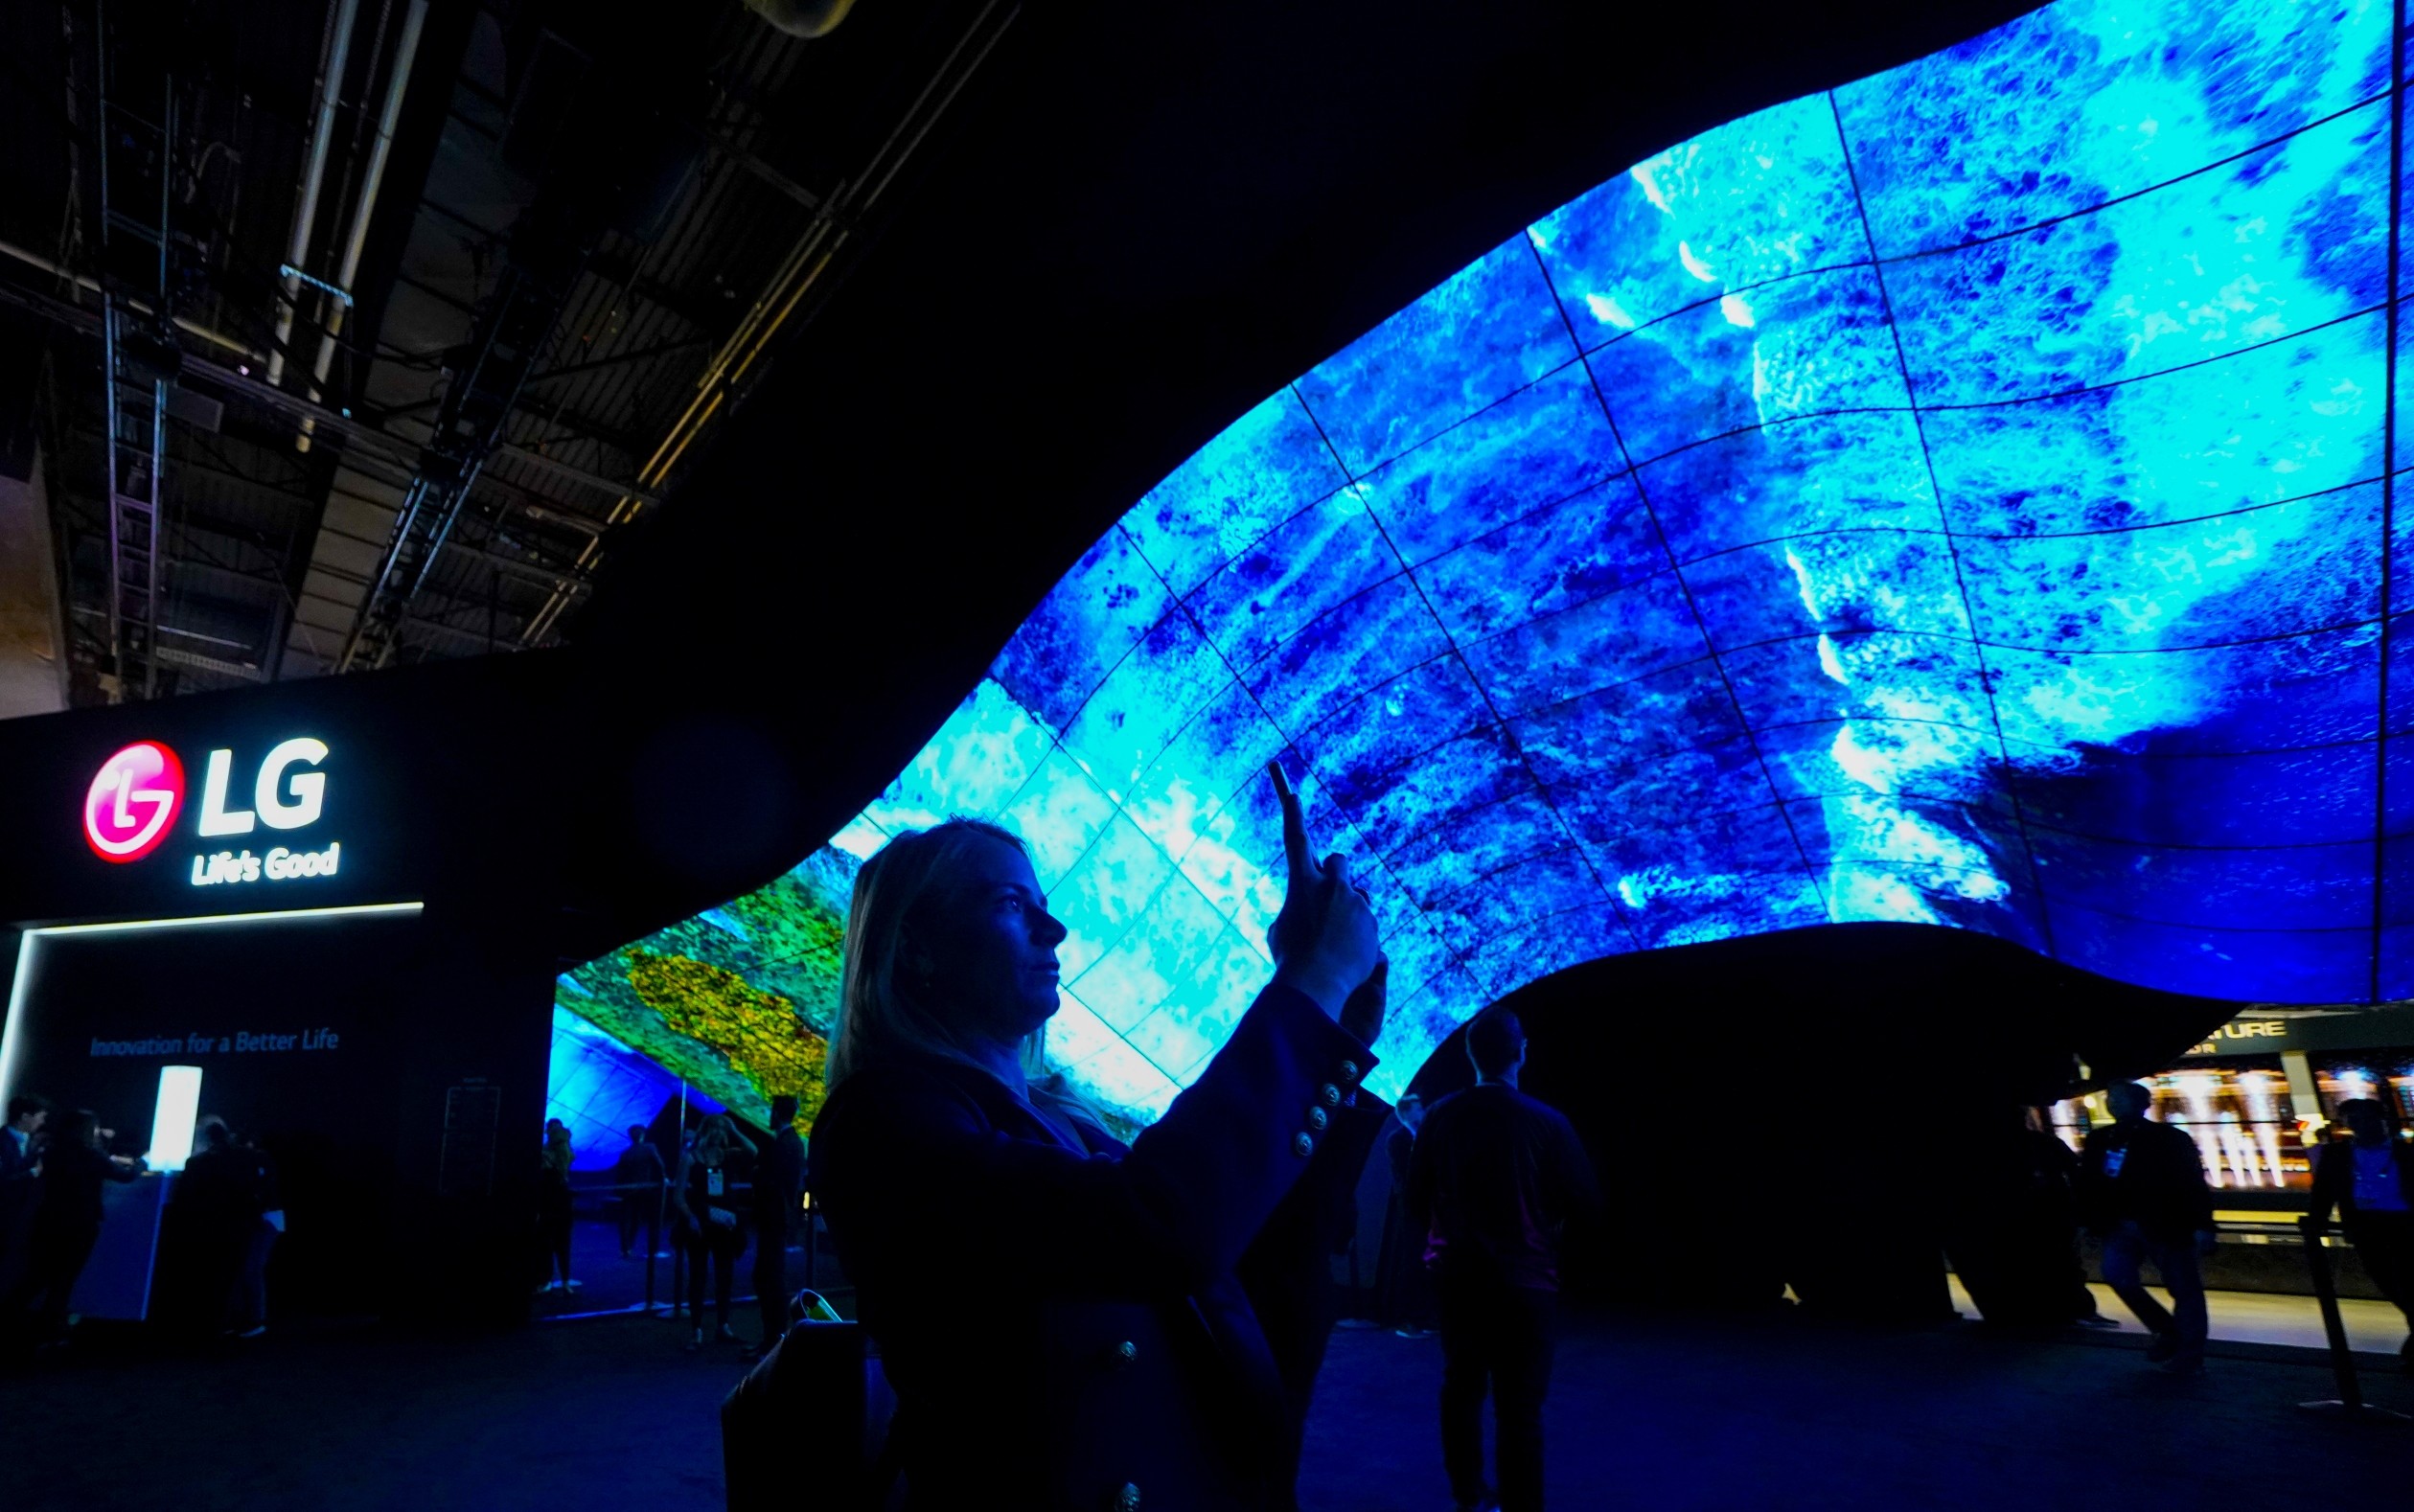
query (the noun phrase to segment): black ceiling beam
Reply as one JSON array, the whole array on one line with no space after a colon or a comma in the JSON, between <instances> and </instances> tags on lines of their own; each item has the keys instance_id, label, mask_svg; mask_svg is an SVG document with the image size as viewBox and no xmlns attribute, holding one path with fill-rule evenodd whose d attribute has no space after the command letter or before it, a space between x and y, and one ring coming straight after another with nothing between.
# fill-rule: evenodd
<instances>
[{"instance_id":1,"label":"black ceiling beam","mask_svg":"<svg viewBox=\"0 0 2414 1512\"><path fill-rule=\"evenodd\" d=\"M224 479L283 506L301 510L316 508L316 498L307 491L308 479L301 480L301 487L288 488L241 470L220 451L204 444L199 437L182 435L171 428L171 450L164 477L172 483L178 471L195 471ZM98 426L76 424L63 427L63 436L96 450L103 445L103 433ZM70 484L67 492L97 501L98 494ZM172 493L167 500L172 517L181 503ZM80 421L96 418L88 411L78 411ZM180 439L184 448L175 447Z\"/></svg>"},{"instance_id":2,"label":"black ceiling beam","mask_svg":"<svg viewBox=\"0 0 2414 1512\"><path fill-rule=\"evenodd\" d=\"M631 459L632 466L651 453L659 441L651 440L635 432L600 420L564 403L560 405L523 398L517 410L517 415L563 433L517 443L521 450L571 441L587 441L601 444ZM548 460L540 456L535 459L540 465Z\"/></svg>"},{"instance_id":3,"label":"black ceiling beam","mask_svg":"<svg viewBox=\"0 0 2414 1512\"><path fill-rule=\"evenodd\" d=\"M589 263L589 273L675 316L701 335L711 339L727 331L741 312L734 300L715 301L678 289L645 272L616 244L600 248Z\"/></svg>"},{"instance_id":4,"label":"black ceiling beam","mask_svg":"<svg viewBox=\"0 0 2414 1512\"><path fill-rule=\"evenodd\" d=\"M637 362L648 361L678 352L710 346L714 341L710 336L699 334L660 343L642 349L553 368L531 376L527 386L531 388L575 377L586 377L597 372Z\"/></svg>"}]
</instances>

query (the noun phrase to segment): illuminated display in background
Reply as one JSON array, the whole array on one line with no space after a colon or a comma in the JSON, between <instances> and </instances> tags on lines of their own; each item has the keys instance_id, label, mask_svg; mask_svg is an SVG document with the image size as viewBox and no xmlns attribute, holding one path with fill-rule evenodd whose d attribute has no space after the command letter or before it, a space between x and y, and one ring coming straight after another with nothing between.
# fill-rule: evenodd
<instances>
[{"instance_id":1,"label":"illuminated display in background","mask_svg":"<svg viewBox=\"0 0 2414 1512\"><path fill-rule=\"evenodd\" d=\"M1279 832L1263 763L1283 754L1323 836L1368 860L1395 994L1377 1090L1394 1091L1447 1031L1502 993L1595 956L1834 921L1909 920L1984 930L2114 978L2242 1000L2337 1001L2414 996L2411 772L2398 745L2414 695L2390 601L2392 400L2392 11L2386 5L2063 1L1946 53L1731 124L1663 153L1547 216L1239 419L1142 499L1065 578L896 784L791 879L576 973L559 999L576 1013L643 999L673 1065L737 1064L646 996L675 955L785 1001L816 1040L829 1028L832 947L849 868L891 832L957 813L998 816L1026 836L1070 936L1051 1052L1097 1099L1147 1119L1194 1075L1268 974L1262 932L1279 900Z\"/></svg>"},{"instance_id":2,"label":"illuminated display in background","mask_svg":"<svg viewBox=\"0 0 2414 1512\"><path fill-rule=\"evenodd\" d=\"M809 1127L822 1101L822 1066L837 997L844 913L858 859L826 847L772 884L678 924L559 978L553 1063L557 1085L579 1048L565 1043L562 1026L568 1018L597 1026L612 1041L689 1082L691 1101L700 1093L761 1124L768 1124L768 1099L784 1091L800 1097L799 1126Z\"/></svg>"},{"instance_id":3,"label":"illuminated display in background","mask_svg":"<svg viewBox=\"0 0 2414 1512\"><path fill-rule=\"evenodd\" d=\"M167 1173L181 1172L194 1153L203 1070L199 1066L172 1065L161 1066L150 1141L146 1157L151 1169Z\"/></svg>"},{"instance_id":4,"label":"illuminated display in background","mask_svg":"<svg viewBox=\"0 0 2414 1512\"><path fill-rule=\"evenodd\" d=\"M659 1112L681 1096L679 1080L581 1018L556 1008L548 1080L546 1117L563 1121L571 1131L574 1170L609 1170L627 1145L627 1130L632 1126L652 1126ZM685 1093L691 1112L700 1117L724 1111L723 1105L691 1085Z\"/></svg>"}]
</instances>

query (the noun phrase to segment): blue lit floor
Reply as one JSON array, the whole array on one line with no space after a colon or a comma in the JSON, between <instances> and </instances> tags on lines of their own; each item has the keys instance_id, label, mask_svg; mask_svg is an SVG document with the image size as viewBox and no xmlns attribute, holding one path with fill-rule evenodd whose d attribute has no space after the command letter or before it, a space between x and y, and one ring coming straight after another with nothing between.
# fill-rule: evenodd
<instances>
[{"instance_id":1,"label":"blue lit floor","mask_svg":"<svg viewBox=\"0 0 2414 1512\"><path fill-rule=\"evenodd\" d=\"M581 1320L604 1314L643 1311L649 1294L643 1229L628 1258L619 1253L616 1218L580 1218L574 1224L572 1250L573 1278L583 1283L575 1293L545 1292L535 1294L531 1311L537 1321ZM754 1252L750 1244L736 1271L732 1321L750 1345L761 1332L751 1281ZM811 1282L851 1312L851 1291L824 1234L816 1255ZM678 1298L674 1283L680 1277L666 1226L655 1258L650 1295L657 1309L668 1310ZM808 1286L807 1258L801 1236L789 1249L786 1277L792 1290Z\"/></svg>"},{"instance_id":2,"label":"blue lit floor","mask_svg":"<svg viewBox=\"0 0 2414 1512\"><path fill-rule=\"evenodd\" d=\"M2218 1341L2319 1349L2327 1347L2324 1327L2315 1299L2309 1295L2217 1291L2207 1292L2211 1338ZM2378 1356L2394 1356L2407 1335L2403 1319L2392 1304L2368 1298L2343 1297L2339 1305L2351 1349ZM2121 1333L2142 1340L2147 1331L2124 1309L2108 1287L2097 1282L2091 1288L2102 1315L2119 1323ZM1966 1317L1975 1317L1979 1311L1956 1276L1950 1282L1954 1306Z\"/></svg>"},{"instance_id":3,"label":"blue lit floor","mask_svg":"<svg viewBox=\"0 0 2414 1512\"><path fill-rule=\"evenodd\" d=\"M2320 1363L2218 1357L2205 1379L2182 1383L2151 1372L2123 1341L2026 1343L1963 1326L1903 1333L1763 1317L1579 1318L1563 1339L1548 1418L1552 1499L1562 1509L1939 1509L2030 1512L2040 1506L2305 1506L2310 1477L2332 1505L2382 1507L2402 1496L2404 1436L2306 1425L2292 1404L2333 1393ZM272 1334L259 1348L218 1357L69 1361L0 1377L0 1410L17 1442L45 1446L10 1465L12 1506L107 1506L115 1512L312 1512L423 1508L720 1512L724 1503L715 1409L741 1370L733 1351L684 1353L675 1325L635 1317L481 1337ZM1303 1503L1311 1512L1392 1512L1448 1504L1431 1432L1440 1363L1437 1344L1360 1331L1336 1335L1310 1427ZM2366 1387L2376 1404L2414 1409L2414 1379L2372 1374ZM125 1423L144 1424L144 1454L125 1454Z\"/></svg>"},{"instance_id":4,"label":"blue lit floor","mask_svg":"<svg viewBox=\"0 0 2414 1512\"><path fill-rule=\"evenodd\" d=\"M1621 1319L1579 1322L1562 1339L1546 1422L1549 1498L1557 1508L1652 1510L2033 1512L2037 1506L2306 1506L2309 1478L2339 1505L2383 1505L2403 1497L2402 1436L2324 1431L2315 1444L2292 1404L2334 1394L2329 1372L2318 1364L2216 1357L2205 1378L2180 1382L2147 1367L2135 1343L2024 1342L1992 1338L1968 1325L1896 1334L1772 1318ZM1449 1504L1431 1428L1439 1381L1438 1345L1376 1332L1337 1334L1310 1429L1301 1503L1315 1512L1386 1512ZM2414 1379L2387 1374L2365 1382L2375 1404L2414 1409Z\"/></svg>"}]
</instances>

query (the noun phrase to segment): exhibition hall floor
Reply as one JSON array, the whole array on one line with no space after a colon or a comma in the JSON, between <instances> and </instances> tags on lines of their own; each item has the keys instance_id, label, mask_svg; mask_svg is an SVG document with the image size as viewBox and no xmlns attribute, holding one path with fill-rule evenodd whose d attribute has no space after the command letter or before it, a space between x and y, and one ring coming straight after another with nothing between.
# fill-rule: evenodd
<instances>
[{"instance_id":1,"label":"exhibition hall floor","mask_svg":"<svg viewBox=\"0 0 2414 1512\"><path fill-rule=\"evenodd\" d=\"M2311 1360L2217 1357L2205 1378L2178 1381L2146 1368L2133 1342L2006 1340L1970 1324L1904 1333L1770 1318L1587 1317L1569 1329L1550 1410L1552 1497L1557 1508L2019 1509L2047 1505L2278 1504L2385 1505L2401 1496L2414 1428L2334 1424L2306 1418L2291 1404L2331 1393L2330 1374ZM723 1502L715 1407L742 1367L734 1350L685 1353L678 1325L632 1317L468 1338L403 1338L377 1332L267 1338L258 1348L212 1358L56 1358L0 1375L0 1421L10 1424L6 1500L11 1508L281 1512L424 1508L719 1512ZM1302 1501L1311 1512L1405 1512L1448 1504L1430 1431L1440 1361L1435 1342L1347 1331L1337 1335L1311 1427ZM2366 1379L2374 1401L2414 1410L2414 1378L2375 1372Z\"/></svg>"},{"instance_id":2,"label":"exhibition hall floor","mask_svg":"<svg viewBox=\"0 0 2414 1512\"><path fill-rule=\"evenodd\" d=\"M2212 1290L2207 1293L2210 1338L2221 1342L2281 1345L2317 1350L2327 1347L2325 1328L2316 1300L2311 1295ZM2404 1318L2392 1304L2368 1298L2345 1297L2338 1304L2351 1349L2378 1355L2394 1355L2407 1336ZM2121 1333L2143 1339L2146 1332L2104 1283L2095 1281L2090 1287L2102 1316L2117 1324ZM1966 1317L1975 1318L1979 1312L1957 1276L1947 1276L1953 1304ZM2168 1294L2157 1289L2156 1294L2168 1302Z\"/></svg>"}]
</instances>

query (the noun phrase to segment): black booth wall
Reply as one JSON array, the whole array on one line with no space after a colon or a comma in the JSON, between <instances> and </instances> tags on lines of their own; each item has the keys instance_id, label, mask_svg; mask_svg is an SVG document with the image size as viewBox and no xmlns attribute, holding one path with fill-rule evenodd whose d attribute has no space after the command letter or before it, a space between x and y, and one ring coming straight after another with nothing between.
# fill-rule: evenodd
<instances>
[{"instance_id":1,"label":"black booth wall","mask_svg":"<svg viewBox=\"0 0 2414 1512\"><path fill-rule=\"evenodd\" d=\"M1530 1041L1523 1088L1566 1112L1587 1144L1608 1197L1605 1224L1571 1233L1566 1280L1572 1294L1648 1303L1775 1306L1789 1284L1805 1307L1870 1319L1918 1321L1944 1316L1946 1255L1966 1276L2023 1265L2000 1224L2025 1201L2007 1153L2024 1109L2166 1065L2225 1019L2236 1005L2136 988L2057 963L1992 937L1924 926L1856 923L1601 959L1535 983L1503 1000L1518 1014ZM1461 1030L1439 1046L1412 1083L1430 1099L1472 1083ZM2041 1275L2006 1275L2008 1294L2050 1284Z\"/></svg>"},{"instance_id":2,"label":"black booth wall","mask_svg":"<svg viewBox=\"0 0 2414 1512\"><path fill-rule=\"evenodd\" d=\"M525 1316L533 1242L534 1194L563 922L559 859L566 828L581 821L575 742L564 739L554 657L537 654L0 722L0 790L11 794L0 894L0 972L13 979L18 930L34 927L419 903L417 915L331 917L314 925L245 926L153 933L56 934L42 939L11 1086L102 1112L130 1149L146 1142L160 1065L187 1061L203 1066L203 1109L261 1134L286 1168L290 1226L271 1269L272 1307L484 1321ZM294 841L342 843L337 876L196 887L192 859L245 840L203 840L192 831L208 750L231 747L241 767L278 741L304 734L326 743L324 814ZM163 742L182 757L191 793L169 841L139 862L106 863L84 843L84 790L111 752L141 739ZM276 1053L93 1055L91 1041L196 1032L302 1032L335 1028L339 1049ZM447 1106L494 1111L492 1157L478 1162L476 1130L460 1134L446 1164ZM255 851L281 837L262 831L248 840Z\"/></svg>"}]
</instances>

